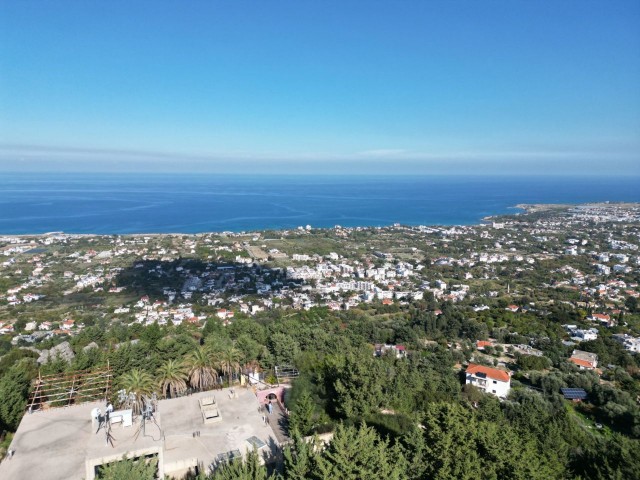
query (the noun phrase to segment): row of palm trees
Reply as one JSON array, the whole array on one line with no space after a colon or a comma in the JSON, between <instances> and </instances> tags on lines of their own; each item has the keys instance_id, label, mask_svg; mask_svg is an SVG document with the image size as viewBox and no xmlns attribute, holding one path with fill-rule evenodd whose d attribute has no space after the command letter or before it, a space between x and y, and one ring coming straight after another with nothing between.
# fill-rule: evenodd
<instances>
[{"instance_id":1,"label":"row of palm trees","mask_svg":"<svg viewBox=\"0 0 640 480\"><path fill-rule=\"evenodd\" d=\"M143 407L143 397L158 393L165 398L172 398L182 394L190 387L202 391L212 388L216 383L220 374L227 378L228 384L230 385L232 375L241 371L241 365L242 353L231 344L214 350L206 346L201 346L194 350L181 360L169 360L158 369L154 378L146 371L139 369L134 369L122 375L118 381L118 387L127 392L127 403L138 414Z\"/></svg>"}]
</instances>

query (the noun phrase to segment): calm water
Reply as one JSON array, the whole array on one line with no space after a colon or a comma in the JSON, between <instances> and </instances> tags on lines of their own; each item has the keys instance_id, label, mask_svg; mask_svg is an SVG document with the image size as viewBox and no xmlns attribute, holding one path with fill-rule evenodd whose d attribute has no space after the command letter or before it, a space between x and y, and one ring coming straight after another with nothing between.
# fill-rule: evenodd
<instances>
[{"instance_id":1,"label":"calm water","mask_svg":"<svg viewBox=\"0 0 640 480\"><path fill-rule=\"evenodd\" d=\"M184 175L0 174L0 234L17 234L62 231L70 233L140 233L236 231L294 227L309 224L315 227L352 226L383 226L398 222L405 224L475 224L487 215L513 212L512 207L519 203L575 203L597 201L640 201L640 177L617 178L473 177L422 176L416 177L369 177Z\"/></svg>"}]
</instances>

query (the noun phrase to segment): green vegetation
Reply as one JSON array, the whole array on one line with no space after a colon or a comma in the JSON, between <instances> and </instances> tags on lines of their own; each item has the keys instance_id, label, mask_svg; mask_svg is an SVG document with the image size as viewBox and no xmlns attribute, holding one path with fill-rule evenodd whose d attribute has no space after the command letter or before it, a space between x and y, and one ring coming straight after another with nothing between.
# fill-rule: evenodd
<instances>
[{"instance_id":1,"label":"green vegetation","mask_svg":"<svg viewBox=\"0 0 640 480\"><path fill-rule=\"evenodd\" d=\"M124 456L121 461L113 462L99 467L96 478L103 480L156 480L158 458L152 458L148 460L144 459L131 459Z\"/></svg>"},{"instance_id":2,"label":"green vegetation","mask_svg":"<svg viewBox=\"0 0 640 480\"><path fill-rule=\"evenodd\" d=\"M126 401L139 412L143 397L155 393L167 398L236 384L240 372L260 372L265 382L276 383L275 366L292 366L301 372L285 393L292 443L284 448L279 465L262 466L257 452L219 467L209 479L455 479L640 479L640 361L614 335L640 335L639 270L600 276L594 269L595 253L563 254L568 242L615 254L624 247L611 247L611 237L634 243L640 233L637 223L603 222L566 223L568 206L547 211L511 217L509 228L476 227L429 229L399 227L379 229L337 229L238 235L169 236L150 238L74 238L49 250L39 262L21 254L0 284L6 290L28 282L38 264L49 260L50 281L32 287L46 298L10 306L6 296L0 299L0 322L9 321L17 331L0 339L0 430L15 431L25 410L31 384L36 375L111 368L117 388L128 392ZM501 401L465 383L464 368L470 362L511 370L511 394ZM143 478L155 469L155 464L126 460L104 467L101 478ZM53 347L68 340L74 359L55 358L38 366L35 351ZM83 327L27 338L27 324L59 326L69 317ZM597 354L599 372L581 370L567 360L575 349ZM322 263L325 268L311 280L291 279L282 268ZM568 333L567 324L595 329L598 339L579 342ZM104 283L78 288L74 277L103 269ZM376 285L378 295L364 301L355 281L342 289L333 286L352 280ZM565 387L585 389L587 400L572 404L559 393ZM104 266L96 261L97 252L117 250L125 252ZM251 246L270 256L259 265L246 264ZM393 350L376 355L375 344L403 345L400 355ZM614 320L607 327L590 317L604 312ZM282 256L296 254L319 255L307 263ZM480 255L504 255L504 260L480 261ZM328 268L322 256L331 256L335 260ZM433 289L436 281L448 286Z\"/></svg>"}]
</instances>

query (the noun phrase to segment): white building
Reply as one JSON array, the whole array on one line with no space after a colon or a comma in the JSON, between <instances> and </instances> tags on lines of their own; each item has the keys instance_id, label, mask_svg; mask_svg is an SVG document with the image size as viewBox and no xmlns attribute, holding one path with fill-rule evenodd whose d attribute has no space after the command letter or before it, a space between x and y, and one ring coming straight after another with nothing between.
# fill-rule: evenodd
<instances>
[{"instance_id":1,"label":"white building","mask_svg":"<svg viewBox=\"0 0 640 480\"><path fill-rule=\"evenodd\" d=\"M447 289L447 285L446 282L440 280L436 280L435 283L436 288L440 290L445 290Z\"/></svg>"},{"instance_id":2,"label":"white building","mask_svg":"<svg viewBox=\"0 0 640 480\"><path fill-rule=\"evenodd\" d=\"M625 349L631 352L637 353L640 352L640 338L636 338L625 334L613 334L612 338L622 344Z\"/></svg>"},{"instance_id":3,"label":"white building","mask_svg":"<svg viewBox=\"0 0 640 480\"><path fill-rule=\"evenodd\" d=\"M588 341L597 340L598 336L598 330L594 328L585 330L581 329L577 329L572 332L573 336L578 338L582 341Z\"/></svg>"},{"instance_id":4,"label":"white building","mask_svg":"<svg viewBox=\"0 0 640 480\"><path fill-rule=\"evenodd\" d=\"M498 369L470 363L466 370L466 384L470 384L486 392L501 398L506 398L510 390L510 376L508 372Z\"/></svg>"}]
</instances>

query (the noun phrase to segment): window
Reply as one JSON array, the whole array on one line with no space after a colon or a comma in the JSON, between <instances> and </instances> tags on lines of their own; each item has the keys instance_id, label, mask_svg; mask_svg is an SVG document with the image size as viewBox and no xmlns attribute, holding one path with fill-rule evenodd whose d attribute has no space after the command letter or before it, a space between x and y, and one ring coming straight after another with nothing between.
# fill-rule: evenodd
<instances>
[{"instance_id":1,"label":"window","mask_svg":"<svg viewBox=\"0 0 640 480\"><path fill-rule=\"evenodd\" d=\"M493 384L497 384L497 381L495 380L493 380Z\"/></svg>"},{"instance_id":2,"label":"window","mask_svg":"<svg viewBox=\"0 0 640 480\"><path fill-rule=\"evenodd\" d=\"M496 392L496 390L492 390L492 393L495 394Z\"/></svg>"}]
</instances>

